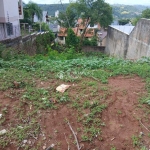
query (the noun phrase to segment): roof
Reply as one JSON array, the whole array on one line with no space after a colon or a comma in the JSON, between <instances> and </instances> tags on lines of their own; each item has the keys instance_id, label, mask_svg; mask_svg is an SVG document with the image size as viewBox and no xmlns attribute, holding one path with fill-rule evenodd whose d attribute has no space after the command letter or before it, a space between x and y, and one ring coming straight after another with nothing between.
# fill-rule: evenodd
<instances>
[{"instance_id":1,"label":"roof","mask_svg":"<svg viewBox=\"0 0 150 150\"><path fill-rule=\"evenodd\" d=\"M96 34L95 33L94 29L90 28L87 28L85 33L84 36L85 37L92 37ZM65 36L66 38L67 34L67 28L60 28L58 35L59 36ZM72 28L72 29L77 36L81 36L80 32L78 32L78 27L74 27L76 28Z\"/></svg>"},{"instance_id":2,"label":"roof","mask_svg":"<svg viewBox=\"0 0 150 150\"><path fill-rule=\"evenodd\" d=\"M65 36L66 38L67 34L67 28L62 28L62 26L59 30L58 36L63 36L64 37Z\"/></svg>"},{"instance_id":3,"label":"roof","mask_svg":"<svg viewBox=\"0 0 150 150\"><path fill-rule=\"evenodd\" d=\"M96 34L95 33L94 29L90 28L87 28L86 33L85 31L84 37L92 37Z\"/></svg>"},{"instance_id":4,"label":"roof","mask_svg":"<svg viewBox=\"0 0 150 150\"><path fill-rule=\"evenodd\" d=\"M115 25L110 25L110 27L114 28L124 33L129 35L132 31L134 27L135 26L129 26Z\"/></svg>"}]
</instances>

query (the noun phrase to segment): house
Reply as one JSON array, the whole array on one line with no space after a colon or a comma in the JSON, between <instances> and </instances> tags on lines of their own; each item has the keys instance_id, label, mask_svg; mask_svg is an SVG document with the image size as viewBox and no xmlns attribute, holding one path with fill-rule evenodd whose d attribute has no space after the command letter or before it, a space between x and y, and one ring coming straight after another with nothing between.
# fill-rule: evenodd
<instances>
[{"instance_id":1,"label":"house","mask_svg":"<svg viewBox=\"0 0 150 150\"><path fill-rule=\"evenodd\" d=\"M0 41L8 39L12 39L20 36L21 35L20 32L20 23L19 19L23 19L23 9L22 0L13 0L13 3L12 0L0 0Z\"/></svg>"},{"instance_id":2,"label":"house","mask_svg":"<svg viewBox=\"0 0 150 150\"><path fill-rule=\"evenodd\" d=\"M42 11L42 20L41 21L45 23L49 22L48 17L48 11ZM34 22L40 22L40 21L36 14L34 16Z\"/></svg>"},{"instance_id":3,"label":"house","mask_svg":"<svg viewBox=\"0 0 150 150\"><path fill-rule=\"evenodd\" d=\"M86 19L83 23L83 21L80 17L77 21L75 26L77 26L71 29L74 31L75 35L77 35L79 37L81 36L85 28L86 24ZM101 28L99 24L97 24L92 27L89 25L86 30L84 36L86 38L89 40L91 40L92 37L95 36L95 29L99 29ZM65 42L67 35L67 28L62 28L62 26L59 30L59 32L57 36L57 39L58 43L63 44L65 44Z\"/></svg>"}]
</instances>

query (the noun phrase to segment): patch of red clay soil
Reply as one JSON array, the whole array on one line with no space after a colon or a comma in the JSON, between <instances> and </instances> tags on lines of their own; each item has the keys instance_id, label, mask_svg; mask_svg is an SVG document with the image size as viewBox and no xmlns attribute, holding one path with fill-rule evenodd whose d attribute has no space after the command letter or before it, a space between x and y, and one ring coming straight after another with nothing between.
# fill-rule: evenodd
<instances>
[{"instance_id":1,"label":"patch of red clay soil","mask_svg":"<svg viewBox=\"0 0 150 150\"><path fill-rule=\"evenodd\" d=\"M143 105L139 105L138 99L141 95L146 94L145 88L145 84L140 77L136 76L132 77L126 77L120 76L118 77L114 77L109 80L108 87L110 87L108 99L106 101L107 107L102 113L100 118L105 124L105 126L100 126L101 130L101 140L96 138L91 142L81 142L81 133L76 129L83 127L81 123L77 121L77 113L76 109L71 108L69 104L59 105L59 108L55 110L41 110L37 113L40 115L38 122L41 127L41 133L35 143L32 148L35 148L37 143L41 142L41 144L38 150L42 150L51 145L55 143L54 150L67 150L68 146L67 141L69 144L70 150L77 150L75 142L74 137L69 127L66 122L66 118L69 121L74 131L79 133L77 135L80 145L84 145L81 150L111 150L112 147L114 147L118 150L136 150L138 147L133 147L133 143L132 139L132 135L139 136L142 131L144 134L140 140L142 144L149 148L150 144L150 137L148 137L148 131L140 124L143 123L150 131L150 124L149 126L150 118L150 114L145 115L145 110L147 106ZM9 111L6 117L7 120L4 125L5 128L10 128L7 124L11 122L15 122L17 119L15 118L13 113L15 105L18 105L18 99L12 99L4 97L4 94L1 92L0 98L1 108L9 103ZM7 150L16 150L16 146L10 145L4 149ZM68 91L69 95L71 93L75 95L75 88L70 87ZM42 87L46 87L50 85L55 86L51 83L46 83L42 82ZM138 119L142 119L141 122ZM24 150L21 147L20 150ZM80 90L77 92L80 93Z\"/></svg>"},{"instance_id":2,"label":"patch of red clay soil","mask_svg":"<svg viewBox=\"0 0 150 150\"><path fill-rule=\"evenodd\" d=\"M82 150L111 150L112 147L114 147L118 150L134 150L138 148L133 146L132 136L139 136L141 131L144 135L142 136L142 140L141 146L142 144L148 148L150 144L150 139L148 136L147 131L141 124L138 119L142 119L142 123L149 128L149 122L150 120L148 116L144 117L144 110L141 108L145 108L146 106L139 107L139 103L138 99L144 94L146 94L145 88L145 84L139 76L131 77L124 77L120 76L116 77L110 79L108 85L110 88L110 95L106 101L108 106L103 112L101 116L102 121L105 123L105 127L100 127L102 131L102 140L96 139L91 142L81 142L81 135L79 131L77 136L80 143L83 147ZM64 106L58 109L51 112L52 113L46 112L42 115L40 122L41 126L46 127L42 129L44 134L48 140L45 140L44 143L47 146L53 143L57 146L54 147L58 150L67 150L68 146L67 141L68 141L71 150L77 150L76 145L72 143L75 141L72 133L69 128L69 127L65 121L65 117L70 121L71 125L75 132L77 132L77 128L84 127L76 120L77 116L77 112L72 108ZM69 93L73 93L73 88L69 88ZM66 142L65 135L67 139Z\"/></svg>"},{"instance_id":3,"label":"patch of red clay soil","mask_svg":"<svg viewBox=\"0 0 150 150\"><path fill-rule=\"evenodd\" d=\"M150 145L150 138L146 137L148 132L141 124L142 122L145 126L149 127L149 124L150 120L149 116L144 116L144 111L139 107L139 103L138 100L141 95L145 93L145 83L137 76L133 78L125 77L119 77L111 78L109 81L109 85L111 89L111 95L109 98L110 101L106 110L103 111L102 116L102 120L105 122L106 126L102 128L102 140L101 142L97 141L95 145L99 145L100 150L107 150L111 149L111 147L115 146L117 150L133 150L137 148L133 148L133 143L132 139L133 135L135 136L139 136L142 131L144 134L142 138L142 142L148 149ZM142 118L141 122L138 120Z\"/></svg>"}]
</instances>

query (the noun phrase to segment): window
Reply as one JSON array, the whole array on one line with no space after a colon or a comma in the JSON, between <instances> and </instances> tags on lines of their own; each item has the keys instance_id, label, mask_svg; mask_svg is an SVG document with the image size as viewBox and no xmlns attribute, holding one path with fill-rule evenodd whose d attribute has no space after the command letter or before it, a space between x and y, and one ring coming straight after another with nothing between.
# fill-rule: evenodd
<instances>
[{"instance_id":1,"label":"window","mask_svg":"<svg viewBox=\"0 0 150 150\"><path fill-rule=\"evenodd\" d=\"M63 37L59 37L60 40L63 40Z\"/></svg>"},{"instance_id":2,"label":"window","mask_svg":"<svg viewBox=\"0 0 150 150\"><path fill-rule=\"evenodd\" d=\"M13 35L13 24L11 23L6 23L7 33L8 36Z\"/></svg>"}]
</instances>

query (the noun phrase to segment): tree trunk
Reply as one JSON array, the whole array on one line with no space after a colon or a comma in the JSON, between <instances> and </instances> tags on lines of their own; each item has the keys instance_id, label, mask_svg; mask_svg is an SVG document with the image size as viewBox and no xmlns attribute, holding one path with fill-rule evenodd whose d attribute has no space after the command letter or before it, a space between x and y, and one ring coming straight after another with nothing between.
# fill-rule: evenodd
<instances>
[{"instance_id":1,"label":"tree trunk","mask_svg":"<svg viewBox=\"0 0 150 150\"><path fill-rule=\"evenodd\" d=\"M81 33L80 43L79 41L79 46L78 49L79 47L78 51L81 51L83 44L84 36L86 32L87 28L89 25L89 20L90 18L88 16L87 21L85 27L82 34Z\"/></svg>"}]
</instances>

